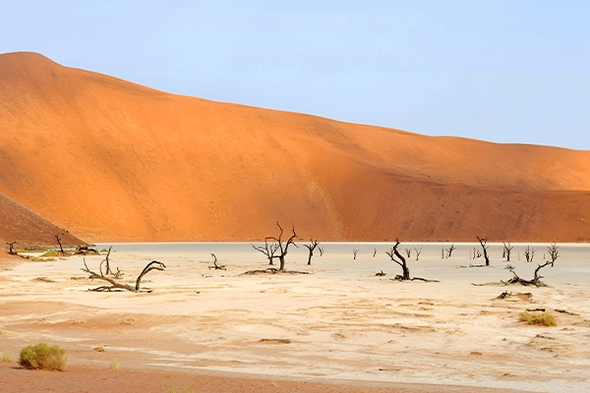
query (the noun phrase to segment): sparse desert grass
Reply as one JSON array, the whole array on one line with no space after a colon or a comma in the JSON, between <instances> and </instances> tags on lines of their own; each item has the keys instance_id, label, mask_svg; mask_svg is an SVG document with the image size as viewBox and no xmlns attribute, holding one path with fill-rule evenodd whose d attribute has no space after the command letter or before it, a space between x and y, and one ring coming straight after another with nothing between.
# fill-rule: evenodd
<instances>
[{"instance_id":1,"label":"sparse desert grass","mask_svg":"<svg viewBox=\"0 0 590 393\"><path fill-rule=\"evenodd\" d=\"M50 346L45 343L39 343L34 345L30 345L22 349L18 361L19 365L27 369L37 369L56 370L61 371L65 369L67 363L67 359L65 355L65 350L56 345L54 346Z\"/></svg>"},{"instance_id":2,"label":"sparse desert grass","mask_svg":"<svg viewBox=\"0 0 590 393\"><path fill-rule=\"evenodd\" d=\"M537 312L530 312L526 311L522 313L521 312L519 320L522 322L525 322L530 325L549 326L557 326L555 318L552 313L544 312L541 313Z\"/></svg>"},{"instance_id":3,"label":"sparse desert grass","mask_svg":"<svg viewBox=\"0 0 590 393\"><path fill-rule=\"evenodd\" d=\"M47 250L47 251L39 256L41 258L57 257L59 254L57 250Z\"/></svg>"},{"instance_id":4,"label":"sparse desert grass","mask_svg":"<svg viewBox=\"0 0 590 393\"><path fill-rule=\"evenodd\" d=\"M116 359L112 359L109 366L109 370L114 371L118 371L120 370L120 366L118 361Z\"/></svg>"},{"instance_id":5,"label":"sparse desert grass","mask_svg":"<svg viewBox=\"0 0 590 393\"><path fill-rule=\"evenodd\" d=\"M2 361L5 362L12 362L12 357L7 352L3 351L2 354Z\"/></svg>"}]
</instances>

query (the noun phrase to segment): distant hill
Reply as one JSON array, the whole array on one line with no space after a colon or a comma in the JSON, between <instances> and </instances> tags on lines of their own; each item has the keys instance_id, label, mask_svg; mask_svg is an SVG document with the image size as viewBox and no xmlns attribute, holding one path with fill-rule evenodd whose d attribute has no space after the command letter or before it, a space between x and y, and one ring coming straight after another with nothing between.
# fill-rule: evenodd
<instances>
[{"instance_id":1,"label":"distant hill","mask_svg":"<svg viewBox=\"0 0 590 393\"><path fill-rule=\"evenodd\" d=\"M63 246L74 246L86 244L85 242L72 235L65 230L58 227L24 207L8 198L4 195L0 194L0 248L8 248L7 243L17 242L13 247L20 248L39 245L59 247L55 236L58 235Z\"/></svg>"},{"instance_id":2,"label":"distant hill","mask_svg":"<svg viewBox=\"0 0 590 393\"><path fill-rule=\"evenodd\" d=\"M288 231L294 222L298 236L306 240L312 235L322 240L357 240L472 241L478 236L489 236L489 241L564 241L586 242L590 240L590 152L529 145L504 145L451 137L429 137L394 129L345 123L307 115L269 110L169 94L96 73L64 67L35 53L0 54L0 192L50 221L89 241L141 241L254 240L277 234L275 222L279 220Z\"/></svg>"}]
</instances>

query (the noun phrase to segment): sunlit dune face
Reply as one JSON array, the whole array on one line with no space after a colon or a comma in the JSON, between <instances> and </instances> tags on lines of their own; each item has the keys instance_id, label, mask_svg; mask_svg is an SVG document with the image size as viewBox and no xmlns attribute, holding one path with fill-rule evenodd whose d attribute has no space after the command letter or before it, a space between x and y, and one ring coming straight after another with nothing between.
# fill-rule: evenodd
<instances>
[{"instance_id":1,"label":"sunlit dune face","mask_svg":"<svg viewBox=\"0 0 590 393\"><path fill-rule=\"evenodd\" d=\"M524 145L501 145L456 138L433 138L397 130L344 123L306 115L274 111L171 95L102 75L63 67L37 54L21 53L0 55L0 193L83 239L110 241L253 240L276 234L276 220L289 227L294 223L299 237L312 236L327 240L379 240L401 238L408 240L474 240L477 234L495 240L581 241L590 238L590 152Z\"/></svg>"}]
</instances>

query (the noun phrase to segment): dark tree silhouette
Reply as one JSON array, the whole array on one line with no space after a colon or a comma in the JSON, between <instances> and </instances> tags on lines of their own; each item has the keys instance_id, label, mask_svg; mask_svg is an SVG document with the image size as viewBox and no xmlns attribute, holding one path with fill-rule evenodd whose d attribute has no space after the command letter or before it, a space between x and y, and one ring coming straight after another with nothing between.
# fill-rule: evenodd
<instances>
[{"instance_id":1,"label":"dark tree silhouette","mask_svg":"<svg viewBox=\"0 0 590 393\"><path fill-rule=\"evenodd\" d=\"M106 281L112 285L108 286L102 286L88 290L99 292L109 292L117 290L125 290L133 292L140 292L141 279L148 273L153 270L158 270L163 271L166 267L164 263L154 260L147 264L137 278L134 286L118 282L113 278L104 275L101 270L100 274L89 269L84 258L84 267L80 269L87 273L89 273L91 278ZM151 290L146 290L143 292L151 292Z\"/></svg>"},{"instance_id":2,"label":"dark tree silhouette","mask_svg":"<svg viewBox=\"0 0 590 393\"><path fill-rule=\"evenodd\" d=\"M551 245L547 247L548 252L550 257L550 262L553 268L554 263L557 259L559 256L558 248L556 244L554 243L551 244Z\"/></svg>"},{"instance_id":3,"label":"dark tree silhouette","mask_svg":"<svg viewBox=\"0 0 590 393\"><path fill-rule=\"evenodd\" d=\"M17 253L14 249L14 244L16 244L16 242L6 242L6 243L9 247L8 254L13 255L17 255Z\"/></svg>"},{"instance_id":4,"label":"dark tree silhouette","mask_svg":"<svg viewBox=\"0 0 590 393\"><path fill-rule=\"evenodd\" d=\"M529 248L531 247L527 245L524 252L526 261L529 262L533 262L535 251L536 250Z\"/></svg>"},{"instance_id":5,"label":"dark tree silhouette","mask_svg":"<svg viewBox=\"0 0 590 393\"><path fill-rule=\"evenodd\" d=\"M503 242L503 255L506 259L507 262L510 262L511 258L511 252L513 248L513 246L511 246L510 242L506 243L507 242Z\"/></svg>"},{"instance_id":6,"label":"dark tree silhouette","mask_svg":"<svg viewBox=\"0 0 590 393\"><path fill-rule=\"evenodd\" d=\"M273 259L275 258L275 254L279 247L279 245L274 243L269 245L268 241L268 237L265 241L265 242L264 246L259 246L252 244L251 245L255 250L260 252L266 256L269 262L269 265L273 265Z\"/></svg>"},{"instance_id":7,"label":"dark tree silhouette","mask_svg":"<svg viewBox=\"0 0 590 393\"><path fill-rule=\"evenodd\" d=\"M400 243L398 239L396 239L396 242L389 251L386 251L386 254L390 257L391 261L396 262L402 269L402 275L396 275L396 278L402 280L411 280L410 275L409 269L407 265L406 260L399 252L397 249Z\"/></svg>"},{"instance_id":8,"label":"dark tree silhouette","mask_svg":"<svg viewBox=\"0 0 590 393\"><path fill-rule=\"evenodd\" d=\"M60 251L62 255L65 255L65 252L62 245L60 236L58 235L60 234L56 234L55 237L60 248Z\"/></svg>"},{"instance_id":9,"label":"dark tree silhouette","mask_svg":"<svg viewBox=\"0 0 590 393\"><path fill-rule=\"evenodd\" d=\"M293 224L292 230L292 234L285 243L282 238L284 231L277 220L277 225L280 231L279 236L277 237L267 237L264 241L270 240L274 240L277 244L277 250L278 254L273 257L279 259L279 272L285 272L285 256L287 255L289 246L292 245L297 246L294 241L297 237L294 226Z\"/></svg>"},{"instance_id":10,"label":"dark tree silhouette","mask_svg":"<svg viewBox=\"0 0 590 393\"><path fill-rule=\"evenodd\" d=\"M304 246L308 249L309 253L308 256L308 260L307 265L311 265L311 260L314 254L314 251L318 246L320 242L316 239L312 239L314 238L312 236L310 239L310 244L305 244Z\"/></svg>"},{"instance_id":11,"label":"dark tree silhouette","mask_svg":"<svg viewBox=\"0 0 590 393\"><path fill-rule=\"evenodd\" d=\"M419 259L419 257L422 251L422 247L419 248L421 249L414 248L416 256L416 259L414 260L418 261Z\"/></svg>"},{"instance_id":12,"label":"dark tree silhouette","mask_svg":"<svg viewBox=\"0 0 590 393\"><path fill-rule=\"evenodd\" d=\"M478 235L477 238L481 246L483 251L483 255L485 260L486 266L489 266L490 260L489 262L489 257L487 251L489 247L489 246L485 245L487 244L487 238L480 238Z\"/></svg>"}]
</instances>

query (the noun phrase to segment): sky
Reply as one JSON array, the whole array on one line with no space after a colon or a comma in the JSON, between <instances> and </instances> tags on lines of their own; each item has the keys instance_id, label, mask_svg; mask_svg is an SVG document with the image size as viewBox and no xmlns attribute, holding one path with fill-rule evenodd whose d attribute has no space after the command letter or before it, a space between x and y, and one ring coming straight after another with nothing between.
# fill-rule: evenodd
<instances>
[{"instance_id":1,"label":"sky","mask_svg":"<svg viewBox=\"0 0 590 393\"><path fill-rule=\"evenodd\" d=\"M0 53L24 51L38 52L63 65L103 73L164 91L214 100L315 115L342 121L397 128L426 135L458 136L503 143L527 143L590 150L590 1L536 1L501 0L445 1L263 0L255 1L143 0L91 1L73 0L0 0Z\"/></svg>"}]
</instances>

